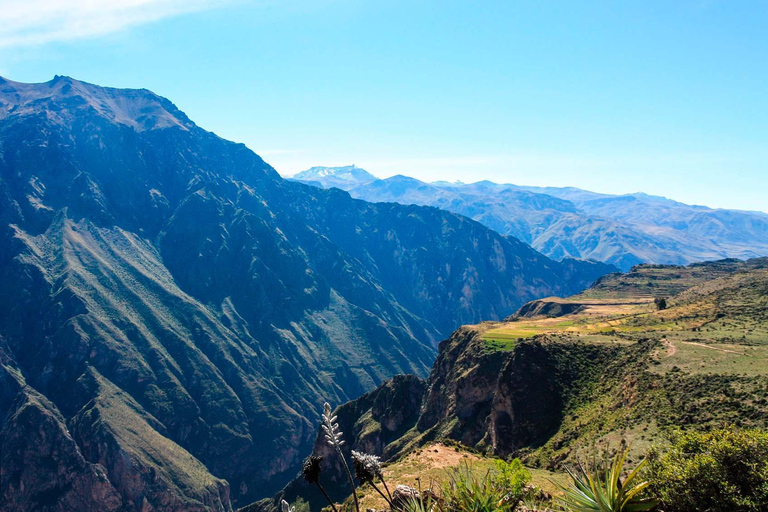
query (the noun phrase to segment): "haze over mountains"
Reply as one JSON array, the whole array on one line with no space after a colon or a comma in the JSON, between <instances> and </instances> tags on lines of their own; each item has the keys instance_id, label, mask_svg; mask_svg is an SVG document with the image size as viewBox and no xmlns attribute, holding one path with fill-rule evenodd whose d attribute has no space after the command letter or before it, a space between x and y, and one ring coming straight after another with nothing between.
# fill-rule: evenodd
<instances>
[{"instance_id":1,"label":"haze over mountains","mask_svg":"<svg viewBox=\"0 0 768 512\"><path fill-rule=\"evenodd\" d=\"M467 216L505 235L514 236L555 260L569 257L602 261L615 265L626 271L638 263L680 264L725 258L743 259L768 255L768 213L716 209L688 205L664 198L640 193L616 196L596 193L574 188L527 187L483 181L471 184L439 182L427 183L400 175L381 180L355 166L341 167L316 167L295 175L292 179L323 188L337 187L349 192L353 197L373 202L392 202L432 206Z\"/></svg>"},{"instance_id":2,"label":"haze over mountains","mask_svg":"<svg viewBox=\"0 0 768 512\"><path fill-rule=\"evenodd\" d=\"M146 90L117 90L59 77L43 84L23 84L0 79L0 394L0 510L159 511L226 511L276 490L291 476L314 440L314 423L324 400L338 403L354 398L399 372L425 376L436 355L436 344L461 324L504 318L532 298L576 293L615 268L601 263L549 259L515 238L504 236L468 218L434 208L363 202L340 190L325 190L283 179L253 151L201 129L169 101Z\"/></svg>"}]
</instances>

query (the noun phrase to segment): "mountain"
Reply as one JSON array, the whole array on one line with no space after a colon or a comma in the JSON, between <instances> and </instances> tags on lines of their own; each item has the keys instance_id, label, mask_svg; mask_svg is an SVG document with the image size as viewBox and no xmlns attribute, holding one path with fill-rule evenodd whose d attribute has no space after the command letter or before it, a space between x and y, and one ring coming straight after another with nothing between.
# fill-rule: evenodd
<instances>
[{"instance_id":1,"label":"mountain","mask_svg":"<svg viewBox=\"0 0 768 512\"><path fill-rule=\"evenodd\" d=\"M529 299L578 292L614 267L572 260L554 262L518 240L498 234L469 219L433 208L365 203L337 189L323 190L283 179L253 151L201 129L169 101L148 91L105 88L60 76L47 83L25 84L0 80L0 340L0 510L77 511L227 511L277 490L293 475L312 442L321 402L352 400L399 372L425 376L435 357L435 344L460 324L505 317Z\"/></svg>"},{"instance_id":2,"label":"mountain","mask_svg":"<svg viewBox=\"0 0 768 512\"><path fill-rule=\"evenodd\" d=\"M346 442L344 450L359 450L380 456L386 461L402 461L438 441L458 443L479 453L503 457L520 457L528 467L558 471L565 465L617 448L624 441L631 446L634 461L652 444L663 446L670 432L683 428L709 429L730 426L767 428L768 422L768 308L768 257L745 262L734 260L679 266L640 265L627 274L608 274L582 294L566 298L553 297L534 301L504 321L462 327L440 344L440 352L427 380L401 375L334 411ZM348 493L341 470L321 431L317 434L313 454L324 456L322 482L335 499L342 501ZM300 496L312 505L321 504L322 497L299 476L276 497L293 503ZM248 510L275 510L275 498L252 505ZM666 299L666 307L656 306L656 298Z\"/></svg>"},{"instance_id":3,"label":"mountain","mask_svg":"<svg viewBox=\"0 0 768 512\"><path fill-rule=\"evenodd\" d=\"M382 180L336 181L331 169L326 169L326 175L315 177L309 184L324 187L334 186L349 191L353 197L373 202L392 202L432 206L463 215L478 221L502 234L514 236L554 259L569 257L602 261L615 265L626 271L638 263L681 264L726 258L748 258L768 255L768 214L691 206L663 198L639 193L619 196L600 194L574 188L550 188L503 185L485 181L469 184L440 182L428 184L406 176L396 176Z\"/></svg>"},{"instance_id":4,"label":"mountain","mask_svg":"<svg viewBox=\"0 0 768 512\"><path fill-rule=\"evenodd\" d=\"M344 190L348 190L354 187L367 184L378 179L366 171L353 165L349 166L337 167L313 167L308 170L298 173L290 179L301 182L324 188L338 188Z\"/></svg>"}]
</instances>

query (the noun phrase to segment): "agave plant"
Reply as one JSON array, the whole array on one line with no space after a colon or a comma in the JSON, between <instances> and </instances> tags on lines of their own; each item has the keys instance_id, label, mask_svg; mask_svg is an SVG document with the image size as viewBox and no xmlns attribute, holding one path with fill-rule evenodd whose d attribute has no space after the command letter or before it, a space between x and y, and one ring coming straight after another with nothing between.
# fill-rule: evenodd
<instances>
[{"instance_id":1,"label":"agave plant","mask_svg":"<svg viewBox=\"0 0 768 512\"><path fill-rule=\"evenodd\" d=\"M442 492L445 503L445 509L451 511L484 512L499 512L513 510L514 506L507 500L506 489L499 486L497 481L492 476L490 470L484 472L481 478L467 463L463 462L460 466L449 474L450 480L443 484Z\"/></svg>"},{"instance_id":2,"label":"agave plant","mask_svg":"<svg viewBox=\"0 0 768 512\"><path fill-rule=\"evenodd\" d=\"M636 481L640 470L645 464L645 459L622 481L621 476L625 462L629 452L628 448L622 452L617 453L609 467L604 469L593 463L591 471L581 465L575 470L567 469L573 483L568 487L560 486L565 496L560 499L560 503L567 512L639 512L653 510L658 503L657 499L642 496L643 491L649 486L649 482L643 481Z\"/></svg>"}]
</instances>

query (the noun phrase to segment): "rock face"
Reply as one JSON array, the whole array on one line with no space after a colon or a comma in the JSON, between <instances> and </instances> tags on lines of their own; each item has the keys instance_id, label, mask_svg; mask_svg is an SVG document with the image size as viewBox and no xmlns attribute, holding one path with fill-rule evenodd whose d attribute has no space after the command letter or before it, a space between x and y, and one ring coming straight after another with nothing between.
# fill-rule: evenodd
<instances>
[{"instance_id":1,"label":"rock face","mask_svg":"<svg viewBox=\"0 0 768 512\"><path fill-rule=\"evenodd\" d=\"M253 151L200 129L169 101L148 91L101 88L61 76L45 84L22 84L0 79L0 328L4 369L10 376L0 392L6 411L25 411L0 416L1 443L19 447L3 454L1 510L26 502L50 511L78 502L78 510L160 511L229 509L279 489L296 472L302 455L311 448L322 401L341 403L359 396L399 372L425 376L435 357L435 343L460 324L505 317L530 298L576 292L613 268L599 263L551 261L518 240L502 236L473 221L432 208L364 203L339 190L327 191L284 180ZM57 477L22 484L24 443L34 429L46 435L37 445ZM24 420L21 436L13 427Z\"/></svg>"},{"instance_id":2,"label":"rock face","mask_svg":"<svg viewBox=\"0 0 768 512\"><path fill-rule=\"evenodd\" d=\"M557 431L569 400L600 375L598 371L618 354L615 348L563 342L544 338L519 343L512 352L498 352L485 350L486 342L482 337L484 326L461 328L440 344L439 354L428 379L422 382L413 377L397 377L374 391L339 407L334 413L344 434L346 457L353 450L364 451L391 461L425 443L439 439L456 441L466 446L505 457L523 448L540 446ZM342 501L350 492L336 454L332 453L323 435L319 432L312 454L324 456L322 480L332 498ZM317 509L323 505L322 496L299 477L274 498L257 503L243 512L277 510L282 498L292 503L299 495ZM393 429L384 428L390 418L397 418ZM567 364L575 358L586 363L576 366Z\"/></svg>"},{"instance_id":3,"label":"rock face","mask_svg":"<svg viewBox=\"0 0 768 512\"><path fill-rule=\"evenodd\" d=\"M400 443L407 432L415 426L419 418L423 396L426 389L426 382L413 375L398 375L384 383L375 390L341 406L334 411L345 442L341 449L349 461L352 449L388 458L395 456L401 448ZM324 486L334 500L342 501L349 493L347 479L337 455L326 442L323 432L319 431L311 454L323 457L321 478ZM319 509L327 504L320 493L299 476L292 481L274 498L266 499L245 508L242 512L253 512L261 510L278 511L282 499L292 503L299 496L307 500L312 510Z\"/></svg>"},{"instance_id":4,"label":"rock face","mask_svg":"<svg viewBox=\"0 0 768 512\"><path fill-rule=\"evenodd\" d=\"M585 381L589 381L595 375L594 371L617 354L614 348L574 343L542 337L518 343L511 352L497 352L486 349L486 342L482 337L483 329L461 328L441 345L439 355L428 380L421 413L416 429L424 439L435 437L452 439L470 447L505 457L524 447L539 446L557 432L567 402ZM567 364L569 359L587 360L587 365L579 367Z\"/></svg>"}]
</instances>

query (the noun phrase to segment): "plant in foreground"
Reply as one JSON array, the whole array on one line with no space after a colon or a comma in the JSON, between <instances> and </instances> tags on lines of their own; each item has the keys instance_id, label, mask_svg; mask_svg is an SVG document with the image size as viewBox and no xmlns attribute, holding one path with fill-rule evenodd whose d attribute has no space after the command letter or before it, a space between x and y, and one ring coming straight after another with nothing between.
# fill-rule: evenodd
<instances>
[{"instance_id":1,"label":"plant in foreground","mask_svg":"<svg viewBox=\"0 0 768 512\"><path fill-rule=\"evenodd\" d=\"M546 506L546 502L540 500L529 496L522 499L522 504L525 510L529 512L554 512Z\"/></svg>"},{"instance_id":2,"label":"plant in foreground","mask_svg":"<svg viewBox=\"0 0 768 512\"><path fill-rule=\"evenodd\" d=\"M531 474L523 465L519 458L511 461L497 460L495 464L498 473L492 478L496 488L503 492L505 501L514 509L521 500L525 497L527 489L527 485L531 480Z\"/></svg>"},{"instance_id":3,"label":"plant in foreground","mask_svg":"<svg viewBox=\"0 0 768 512\"><path fill-rule=\"evenodd\" d=\"M365 453L359 452L353 450L351 453L356 476L362 484L369 483L384 499L392 508L392 497L387 486L382 474L381 463L379 457ZM387 496L376 486L375 481L376 477L380 480L384 486L387 492Z\"/></svg>"},{"instance_id":4,"label":"plant in foreground","mask_svg":"<svg viewBox=\"0 0 768 512\"><path fill-rule=\"evenodd\" d=\"M445 510L454 511L489 512L514 510L515 504L510 501L508 489L489 471L485 471L484 477L480 477L464 462L462 465L451 473L448 482L443 485L442 492Z\"/></svg>"},{"instance_id":5,"label":"plant in foreground","mask_svg":"<svg viewBox=\"0 0 768 512\"><path fill-rule=\"evenodd\" d=\"M356 511L360 512L359 503L357 496L356 489L349 467L341 449L344 441L341 437L343 433L339 431L339 425L336 423L337 417L332 415L331 405L327 401L324 405L324 411L322 417L323 421L321 425L325 433L326 440L336 451L341 461L349 482L353 497Z\"/></svg>"},{"instance_id":6,"label":"plant in foreground","mask_svg":"<svg viewBox=\"0 0 768 512\"><path fill-rule=\"evenodd\" d=\"M329 496L324 488L319 481L319 477L322 470L321 468L322 456L315 456L311 455L304 461L302 471L304 477L307 482L311 484L317 485L317 486L331 506L334 512L338 512L333 500Z\"/></svg>"},{"instance_id":7,"label":"plant in foreground","mask_svg":"<svg viewBox=\"0 0 768 512\"><path fill-rule=\"evenodd\" d=\"M639 472L646 462L645 460L639 465L622 481L621 476L629 450L628 448L615 456L609 467L602 467L593 463L591 470L580 464L576 470L567 469L572 481L570 486L559 486L564 493L564 497L560 498L560 503L567 512L638 512L651 510L657 506L658 502L655 498L642 497L642 493L650 485L648 481L635 482Z\"/></svg>"},{"instance_id":8,"label":"plant in foreground","mask_svg":"<svg viewBox=\"0 0 768 512\"><path fill-rule=\"evenodd\" d=\"M420 498L413 498L407 501L404 506L403 512L429 512L442 511L443 509L440 505L437 500L430 496Z\"/></svg>"}]
</instances>

